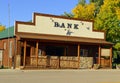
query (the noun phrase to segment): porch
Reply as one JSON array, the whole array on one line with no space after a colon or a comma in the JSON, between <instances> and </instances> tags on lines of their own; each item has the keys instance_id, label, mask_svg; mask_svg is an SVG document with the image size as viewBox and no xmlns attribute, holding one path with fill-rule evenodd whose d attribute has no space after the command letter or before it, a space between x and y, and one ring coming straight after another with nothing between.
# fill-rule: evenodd
<instances>
[{"instance_id":1,"label":"porch","mask_svg":"<svg viewBox=\"0 0 120 83\"><path fill-rule=\"evenodd\" d=\"M64 69L68 68L71 69L86 69L91 68L95 65L93 64L100 64L100 67L107 68L111 68L112 64L111 61L112 55L107 58L108 59L101 57L101 50L103 47L102 45L94 44L90 44L78 43L72 42L50 41L49 39L49 43L47 40L31 40L23 39L21 42L20 40L18 45L20 50L20 57L19 55L20 60L18 61L16 61L20 63L19 67L20 66L23 66L23 69L32 69L36 68L38 69L47 68ZM110 48L111 51L109 52L112 52L112 48Z\"/></svg>"}]
</instances>

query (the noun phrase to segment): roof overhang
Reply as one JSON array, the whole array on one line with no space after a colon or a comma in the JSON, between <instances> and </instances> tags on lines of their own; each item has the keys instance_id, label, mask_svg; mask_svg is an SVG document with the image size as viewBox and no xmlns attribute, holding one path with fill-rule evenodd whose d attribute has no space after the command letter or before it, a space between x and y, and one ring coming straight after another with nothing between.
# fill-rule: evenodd
<instances>
[{"instance_id":1,"label":"roof overhang","mask_svg":"<svg viewBox=\"0 0 120 83\"><path fill-rule=\"evenodd\" d=\"M43 34L38 34L24 33L20 33L18 34L21 40L21 38L24 39L22 38L29 39L42 40L56 41L60 41L69 42L81 43L85 43L96 44L109 45L113 45L113 43L108 42L103 39L104 40L99 39L85 38L80 37L66 36L53 35Z\"/></svg>"}]
</instances>

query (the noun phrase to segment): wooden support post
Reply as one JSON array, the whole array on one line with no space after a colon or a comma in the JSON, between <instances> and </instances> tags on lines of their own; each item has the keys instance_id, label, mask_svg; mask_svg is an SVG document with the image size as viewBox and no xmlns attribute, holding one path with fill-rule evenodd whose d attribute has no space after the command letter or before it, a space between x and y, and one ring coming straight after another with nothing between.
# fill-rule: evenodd
<instances>
[{"instance_id":1,"label":"wooden support post","mask_svg":"<svg viewBox=\"0 0 120 83\"><path fill-rule=\"evenodd\" d=\"M16 39L18 38L14 39L14 45L15 43L14 48L14 68L19 68L21 63L21 59L20 61L21 55L21 42L18 40Z\"/></svg>"},{"instance_id":2,"label":"wooden support post","mask_svg":"<svg viewBox=\"0 0 120 83\"><path fill-rule=\"evenodd\" d=\"M24 44L24 55L23 66L25 66L25 65L26 59L25 61L26 57L26 45L27 43L25 39Z\"/></svg>"},{"instance_id":3,"label":"wooden support post","mask_svg":"<svg viewBox=\"0 0 120 83\"><path fill-rule=\"evenodd\" d=\"M112 46L110 49L110 68L112 68Z\"/></svg>"},{"instance_id":4,"label":"wooden support post","mask_svg":"<svg viewBox=\"0 0 120 83\"><path fill-rule=\"evenodd\" d=\"M78 58L78 70L80 67L80 45L78 43L78 54L77 52L78 56L77 54Z\"/></svg>"},{"instance_id":5,"label":"wooden support post","mask_svg":"<svg viewBox=\"0 0 120 83\"><path fill-rule=\"evenodd\" d=\"M36 66L38 66L38 46L39 44L37 40L36 45Z\"/></svg>"},{"instance_id":6,"label":"wooden support post","mask_svg":"<svg viewBox=\"0 0 120 83\"><path fill-rule=\"evenodd\" d=\"M101 46L99 44L98 55L98 64L102 65L101 64Z\"/></svg>"}]
</instances>

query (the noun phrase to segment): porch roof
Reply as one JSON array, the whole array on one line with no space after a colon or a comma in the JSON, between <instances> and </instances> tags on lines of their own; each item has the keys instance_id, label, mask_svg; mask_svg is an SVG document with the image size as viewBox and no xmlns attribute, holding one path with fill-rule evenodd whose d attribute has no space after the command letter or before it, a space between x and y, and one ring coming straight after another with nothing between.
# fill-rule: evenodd
<instances>
[{"instance_id":1,"label":"porch roof","mask_svg":"<svg viewBox=\"0 0 120 83\"><path fill-rule=\"evenodd\" d=\"M36 34L24 33L20 33L17 35L21 38L32 39L36 39L37 40L38 39L52 41L57 41L70 42L83 43L97 44L109 45L113 45L113 43L109 42L107 42L107 41L103 39L99 39L87 38L80 37L68 36L64 36L52 35L40 34Z\"/></svg>"}]
</instances>

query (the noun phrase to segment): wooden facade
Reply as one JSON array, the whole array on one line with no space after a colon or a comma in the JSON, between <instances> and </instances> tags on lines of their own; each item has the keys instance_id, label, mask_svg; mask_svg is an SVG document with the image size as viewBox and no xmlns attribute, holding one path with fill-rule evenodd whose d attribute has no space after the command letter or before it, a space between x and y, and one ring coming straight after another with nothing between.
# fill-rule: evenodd
<instances>
[{"instance_id":1,"label":"wooden facade","mask_svg":"<svg viewBox=\"0 0 120 83\"><path fill-rule=\"evenodd\" d=\"M16 51L15 46L15 42L16 38L10 38L8 42L8 39L4 39L0 40L0 47L2 50L2 56L1 54L2 60L1 58L2 62L1 60L1 66L7 67L11 67L9 68L13 67L13 66L15 62L15 53Z\"/></svg>"},{"instance_id":2,"label":"wooden facade","mask_svg":"<svg viewBox=\"0 0 120 83\"><path fill-rule=\"evenodd\" d=\"M101 31L97 31L93 30L93 21L81 20L80 19L68 18L59 16L44 14L34 13L33 17L33 21L32 23L28 22L24 22L16 21L15 24L15 36L14 41L15 41L14 45L15 47L14 51L15 61L14 59L15 68L41 68L73 68L77 69L84 68L91 68L95 65L93 64L100 64L101 67L107 67L111 68L112 66L112 43L105 41L105 32ZM110 51L108 59L101 57L101 49L103 48L110 49ZM68 34L68 33L71 29L72 30L71 33ZM79 23L83 22L85 24L84 25ZM58 24L59 21L61 24ZM70 22L69 24L66 22ZM80 31L82 32L80 33L78 32ZM77 24L78 22L79 26ZM79 31L76 31L78 30L79 28ZM83 32L84 30L84 33L82 33Z\"/></svg>"}]
</instances>

